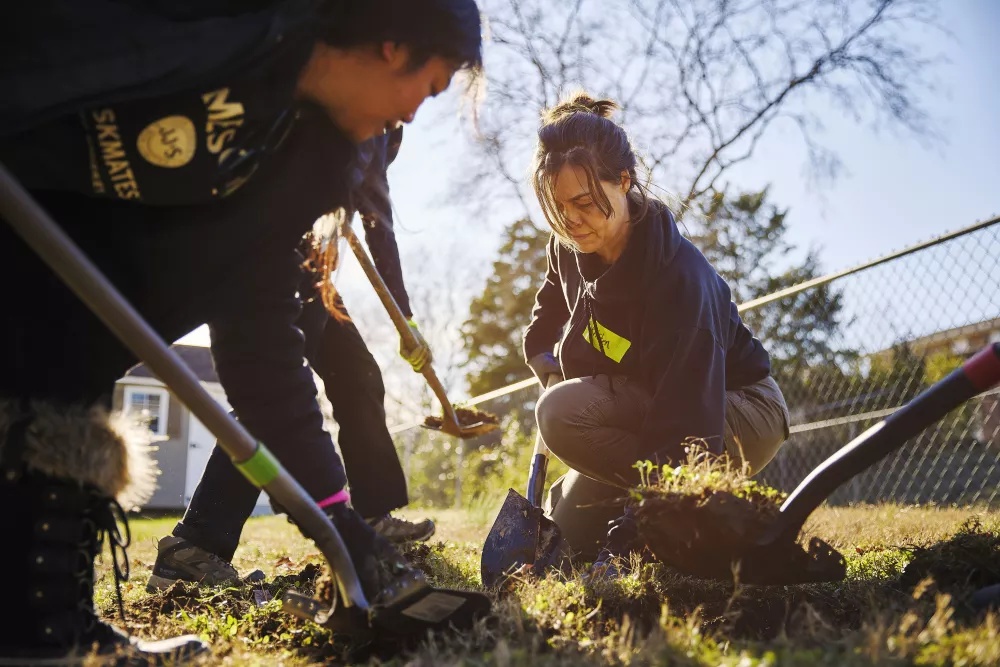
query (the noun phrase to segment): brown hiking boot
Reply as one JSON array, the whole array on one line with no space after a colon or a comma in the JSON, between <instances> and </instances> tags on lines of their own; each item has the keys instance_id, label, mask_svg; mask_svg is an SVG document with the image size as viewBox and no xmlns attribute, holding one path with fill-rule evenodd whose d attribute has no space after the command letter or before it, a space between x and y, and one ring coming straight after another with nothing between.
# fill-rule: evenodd
<instances>
[{"instance_id":1,"label":"brown hiking boot","mask_svg":"<svg viewBox=\"0 0 1000 667\"><path fill-rule=\"evenodd\" d=\"M159 540L156 560L146 588L147 592L153 593L167 589L178 581L214 586L230 583L238 583L241 579L232 564L212 553L195 545L184 538L172 536L166 536Z\"/></svg>"},{"instance_id":2,"label":"brown hiking boot","mask_svg":"<svg viewBox=\"0 0 1000 667\"><path fill-rule=\"evenodd\" d=\"M386 514L380 517L368 518L367 522L378 534L393 544L403 544L416 541L425 541L435 534L435 524L429 518L418 522L413 522L394 517L390 514Z\"/></svg>"}]
</instances>

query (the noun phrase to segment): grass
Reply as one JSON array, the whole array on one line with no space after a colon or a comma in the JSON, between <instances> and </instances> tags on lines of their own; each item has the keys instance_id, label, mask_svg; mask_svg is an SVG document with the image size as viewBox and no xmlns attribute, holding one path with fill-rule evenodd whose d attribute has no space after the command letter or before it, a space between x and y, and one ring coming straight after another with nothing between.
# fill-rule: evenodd
<instances>
[{"instance_id":1,"label":"grass","mask_svg":"<svg viewBox=\"0 0 1000 667\"><path fill-rule=\"evenodd\" d=\"M682 576L659 564L639 565L621 580L585 582L580 576L520 581L495 604L495 613L470 632L427 639L403 653L390 656L331 637L328 632L282 614L274 600L258 606L249 587L175 590L170 595L149 595L143 590L155 555L155 539L171 530L173 519L133 519L132 580L124 586L128 629L139 636L159 638L193 631L213 643L213 654L206 664L247 665L308 665L333 660L341 664L421 666L439 665L642 666L652 665L755 667L782 665L1000 665L1000 616L971 611L964 602L974 586L1000 574L1000 512L970 509L879 506L818 509L805 528L842 551L848 559L848 578L840 583L779 587L739 587ZM259 567L267 576L271 593L292 584L307 588L320 563L309 544L281 517L263 517L250 521L234 563L243 574ZM432 544L412 550L410 556L442 586L477 587L479 550L493 516L481 511L434 510L439 532ZM97 602L106 618L115 615L114 585L106 561L102 566Z\"/></svg>"}]
</instances>

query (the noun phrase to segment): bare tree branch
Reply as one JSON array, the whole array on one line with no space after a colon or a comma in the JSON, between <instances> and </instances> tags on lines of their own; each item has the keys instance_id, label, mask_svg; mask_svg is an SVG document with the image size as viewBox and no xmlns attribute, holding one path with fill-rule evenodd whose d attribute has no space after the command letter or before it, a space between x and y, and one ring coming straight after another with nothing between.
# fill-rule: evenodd
<instances>
[{"instance_id":1,"label":"bare tree branch","mask_svg":"<svg viewBox=\"0 0 1000 667\"><path fill-rule=\"evenodd\" d=\"M753 159L754 150L775 124L792 121L797 127L813 169L835 175L835 153L820 144L819 112L835 108L857 122L884 123L932 142L935 132L920 97L933 86L928 78L939 58L923 52L920 30L937 30L937 0L704 0L694 3L677 0L605 0L601 2L534 0L486 0L484 9L490 16L495 35L486 55L491 88L484 112L483 141L466 166L460 197L474 201L498 183L530 214L532 197L524 176L533 145L539 111L576 86L616 97L655 182L676 193L684 205L715 190L733 166Z\"/></svg>"}]
</instances>

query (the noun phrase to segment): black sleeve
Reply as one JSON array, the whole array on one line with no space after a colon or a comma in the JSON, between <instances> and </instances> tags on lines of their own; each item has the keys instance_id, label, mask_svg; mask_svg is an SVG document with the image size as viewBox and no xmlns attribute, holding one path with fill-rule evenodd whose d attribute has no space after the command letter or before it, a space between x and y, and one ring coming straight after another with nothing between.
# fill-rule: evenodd
<instances>
[{"instance_id":1,"label":"black sleeve","mask_svg":"<svg viewBox=\"0 0 1000 667\"><path fill-rule=\"evenodd\" d=\"M648 360L655 387L650 408L640 430L640 455L646 458L657 459L661 464L682 462L684 458L682 443L689 438L703 438L713 453L722 454L725 416L725 351L708 330L697 328L688 328L655 336L643 350L643 359Z\"/></svg>"},{"instance_id":2,"label":"black sleeve","mask_svg":"<svg viewBox=\"0 0 1000 667\"><path fill-rule=\"evenodd\" d=\"M362 218L365 237L376 267L403 313L408 319L413 317L403 279L401 264L393 226L392 211L386 169L388 163L387 148L384 144L381 149L369 163L364 175L364 179L355 197L358 210Z\"/></svg>"},{"instance_id":3,"label":"black sleeve","mask_svg":"<svg viewBox=\"0 0 1000 667\"><path fill-rule=\"evenodd\" d=\"M547 269L545 279L537 293L529 324L524 335L524 352L525 360L542 382L545 382L544 374L560 372L553 353L555 347L569 318L570 314L561 285L556 254L556 240L553 234L547 246Z\"/></svg>"},{"instance_id":4,"label":"black sleeve","mask_svg":"<svg viewBox=\"0 0 1000 667\"><path fill-rule=\"evenodd\" d=\"M310 368L304 362L304 338L296 323L302 309L297 292L301 279L301 255L290 252L266 265L256 266L252 279L238 286L227 301L226 309L209 322L213 357L220 380L237 417L253 436L267 445L300 481L314 498L324 498L342 489L346 482L343 466L325 429ZM306 474L310 466L323 474Z\"/></svg>"}]
</instances>

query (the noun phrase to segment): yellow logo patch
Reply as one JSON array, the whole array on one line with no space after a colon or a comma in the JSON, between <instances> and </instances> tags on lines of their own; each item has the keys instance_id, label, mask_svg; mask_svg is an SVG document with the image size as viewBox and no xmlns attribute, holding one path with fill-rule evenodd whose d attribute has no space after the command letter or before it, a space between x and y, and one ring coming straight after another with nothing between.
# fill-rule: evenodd
<instances>
[{"instance_id":1,"label":"yellow logo patch","mask_svg":"<svg viewBox=\"0 0 1000 667\"><path fill-rule=\"evenodd\" d=\"M163 118L148 125L138 136L137 145L140 155L148 162L154 165L167 168L179 168L189 163L194 155L197 147L195 125L189 118L178 115Z\"/></svg>"},{"instance_id":2,"label":"yellow logo patch","mask_svg":"<svg viewBox=\"0 0 1000 667\"><path fill-rule=\"evenodd\" d=\"M230 88L223 88L202 95L202 100L206 107L207 115L206 133L208 151L213 154L220 154L219 161L220 165L226 156L232 149L226 146L235 139L238 129L243 126L245 111L244 107L239 101L229 101Z\"/></svg>"},{"instance_id":3,"label":"yellow logo patch","mask_svg":"<svg viewBox=\"0 0 1000 667\"><path fill-rule=\"evenodd\" d=\"M595 320L591 320L592 325L584 328L583 336L596 350L601 351L603 342L603 351L605 355L619 364L631 345L631 341L615 333ZM599 341L596 336L592 341L591 334L591 329L596 329L600 337Z\"/></svg>"}]
</instances>

